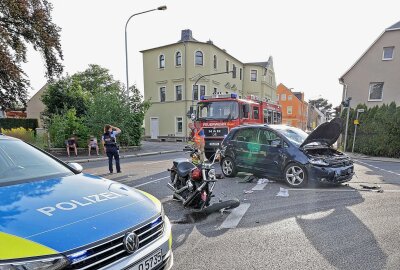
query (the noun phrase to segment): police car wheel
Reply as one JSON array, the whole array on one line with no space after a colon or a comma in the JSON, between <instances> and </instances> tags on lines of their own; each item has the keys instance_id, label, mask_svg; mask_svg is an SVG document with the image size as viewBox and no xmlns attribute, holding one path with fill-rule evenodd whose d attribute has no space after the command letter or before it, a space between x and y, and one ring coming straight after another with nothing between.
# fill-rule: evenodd
<instances>
[{"instance_id":1,"label":"police car wheel","mask_svg":"<svg viewBox=\"0 0 400 270\"><path fill-rule=\"evenodd\" d=\"M232 158L228 157L226 157L222 160L221 165L221 166L223 174L227 177L235 177L237 173L236 165L235 164Z\"/></svg>"}]
</instances>

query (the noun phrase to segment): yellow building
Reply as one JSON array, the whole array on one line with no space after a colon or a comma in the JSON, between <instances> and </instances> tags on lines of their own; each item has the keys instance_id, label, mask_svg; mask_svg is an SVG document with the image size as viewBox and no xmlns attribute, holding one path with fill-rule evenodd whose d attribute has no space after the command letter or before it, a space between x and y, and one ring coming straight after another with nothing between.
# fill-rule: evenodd
<instances>
[{"instance_id":1,"label":"yellow building","mask_svg":"<svg viewBox=\"0 0 400 270\"><path fill-rule=\"evenodd\" d=\"M143 55L144 89L144 98L151 101L152 105L145 117L145 135L146 139L173 141L184 141L188 136L187 124L190 120L186 115L192 105L204 95L210 95L214 93L235 93L240 97L254 95L276 102L276 84L272 56L266 62L244 63L217 46L212 41L202 42L198 41L193 38L191 30L183 30L179 41L175 43L141 51ZM195 86L194 83L203 75L231 71L230 73L202 77Z\"/></svg>"}]
</instances>

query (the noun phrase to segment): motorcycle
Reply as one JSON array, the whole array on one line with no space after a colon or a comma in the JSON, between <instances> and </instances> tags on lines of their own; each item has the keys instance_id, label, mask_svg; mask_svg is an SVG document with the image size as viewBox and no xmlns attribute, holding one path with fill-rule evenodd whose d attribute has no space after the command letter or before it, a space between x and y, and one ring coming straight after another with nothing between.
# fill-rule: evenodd
<instances>
[{"instance_id":1,"label":"motorcycle","mask_svg":"<svg viewBox=\"0 0 400 270\"><path fill-rule=\"evenodd\" d=\"M174 160L171 170L169 168L171 182L167 186L174 192L173 197L182 202L185 208L191 208L195 211L209 213L223 209L232 209L238 207L240 204L239 200L234 199L211 204L211 198L214 197L213 190L217 181L217 175L214 167L215 163L220 157L220 149L214 154L212 162L200 162L200 152L192 146L188 146L183 150L190 152L191 161L185 158L179 158Z\"/></svg>"}]
</instances>

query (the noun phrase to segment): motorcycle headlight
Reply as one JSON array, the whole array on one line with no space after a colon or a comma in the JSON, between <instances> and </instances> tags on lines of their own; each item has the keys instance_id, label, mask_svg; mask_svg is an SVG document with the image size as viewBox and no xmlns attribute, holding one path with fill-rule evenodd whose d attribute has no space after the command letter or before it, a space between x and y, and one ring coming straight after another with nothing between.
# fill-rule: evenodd
<instances>
[{"instance_id":1,"label":"motorcycle headlight","mask_svg":"<svg viewBox=\"0 0 400 270\"><path fill-rule=\"evenodd\" d=\"M61 256L58 256L54 257L50 257L38 259L23 260L17 261L12 261L5 263L0 263L0 270L57 270L62 269L68 265L69 263L67 259L65 257Z\"/></svg>"},{"instance_id":2,"label":"motorcycle headlight","mask_svg":"<svg viewBox=\"0 0 400 270\"><path fill-rule=\"evenodd\" d=\"M327 166L330 164L328 163L322 159L310 159L309 162L314 165L321 166Z\"/></svg>"},{"instance_id":3,"label":"motorcycle headlight","mask_svg":"<svg viewBox=\"0 0 400 270\"><path fill-rule=\"evenodd\" d=\"M211 179L215 179L216 176L215 169L210 169L208 173L208 177Z\"/></svg>"}]
</instances>

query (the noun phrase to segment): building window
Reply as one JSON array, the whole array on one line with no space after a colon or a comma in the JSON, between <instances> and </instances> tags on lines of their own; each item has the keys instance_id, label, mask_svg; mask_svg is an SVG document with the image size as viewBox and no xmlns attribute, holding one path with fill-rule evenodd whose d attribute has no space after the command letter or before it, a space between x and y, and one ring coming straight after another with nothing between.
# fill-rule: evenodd
<instances>
[{"instance_id":1,"label":"building window","mask_svg":"<svg viewBox=\"0 0 400 270\"><path fill-rule=\"evenodd\" d=\"M193 94L192 99L194 100L198 100L198 85L193 85Z\"/></svg>"},{"instance_id":2,"label":"building window","mask_svg":"<svg viewBox=\"0 0 400 270\"><path fill-rule=\"evenodd\" d=\"M239 77L241 81L242 79L242 68L240 68L239 73Z\"/></svg>"},{"instance_id":3,"label":"building window","mask_svg":"<svg viewBox=\"0 0 400 270\"><path fill-rule=\"evenodd\" d=\"M290 101L292 100L292 95L288 95L287 100Z\"/></svg>"},{"instance_id":4,"label":"building window","mask_svg":"<svg viewBox=\"0 0 400 270\"><path fill-rule=\"evenodd\" d=\"M279 100L283 101L286 101L286 94L281 94L281 99Z\"/></svg>"},{"instance_id":5,"label":"building window","mask_svg":"<svg viewBox=\"0 0 400 270\"><path fill-rule=\"evenodd\" d=\"M214 55L213 60L213 65L214 69L217 69L217 57L218 56Z\"/></svg>"},{"instance_id":6,"label":"building window","mask_svg":"<svg viewBox=\"0 0 400 270\"><path fill-rule=\"evenodd\" d=\"M165 102L166 100L166 87L160 87L160 102Z\"/></svg>"},{"instance_id":7,"label":"building window","mask_svg":"<svg viewBox=\"0 0 400 270\"><path fill-rule=\"evenodd\" d=\"M200 97L207 95L206 94L205 89L205 85L200 85Z\"/></svg>"},{"instance_id":8,"label":"building window","mask_svg":"<svg viewBox=\"0 0 400 270\"><path fill-rule=\"evenodd\" d=\"M276 100L279 101L279 94L276 95Z\"/></svg>"},{"instance_id":9,"label":"building window","mask_svg":"<svg viewBox=\"0 0 400 270\"><path fill-rule=\"evenodd\" d=\"M391 47L384 47L383 50L383 56L382 60L392 60L393 58L394 48L393 46Z\"/></svg>"},{"instance_id":10,"label":"building window","mask_svg":"<svg viewBox=\"0 0 400 270\"><path fill-rule=\"evenodd\" d=\"M195 64L198 65L203 65L203 53L200 51L196 51L195 56Z\"/></svg>"},{"instance_id":11,"label":"building window","mask_svg":"<svg viewBox=\"0 0 400 270\"><path fill-rule=\"evenodd\" d=\"M230 61L226 60L226 72L230 71L229 70L229 62Z\"/></svg>"},{"instance_id":12,"label":"building window","mask_svg":"<svg viewBox=\"0 0 400 270\"><path fill-rule=\"evenodd\" d=\"M176 60L175 58L176 62L175 65L177 66L181 66L182 62L182 57L181 52L177 52L176 55Z\"/></svg>"},{"instance_id":13,"label":"building window","mask_svg":"<svg viewBox=\"0 0 400 270\"><path fill-rule=\"evenodd\" d=\"M177 133L182 133L183 131L183 118L181 117L176 117L176 129Z\"/></svg>"},{"instance_id":14,"label":"building window","mask_svg":"<svg viewBox=\"0 0 400 270\"><path fill-rule=\"evenodd\" d=\"M384 83L382 82L373 82L375 83L370 83L369 88L369 97L368 101L382 101L383 93L383 87Z\"/></svg>"},{"instance_id":15,"label":"building window","mask_svg":"<svg viewBox=\"0 0 400 270\"><path fill-rule=\"evenodd\" d=\"M292 114L292 106L288 106L287 109L287 114L290 115Z\"/></svg>"},{"instance_id":16,"label":"building window","mask_svg":"<svg viewBox=\"0 0 400 270\"><path fill-rule=\"evenodd\" d=\"M182 85L179 85L175 86L176 97L176 101L182 100Z\"/></svg>"},{"instance_id":17,"label":"building window","mask_svg":"<svg viewBox=\"0 0 400 270\"><path fill-rule=\"evenodd\" d=\"M234 63L233 65L233 69L232 78L236 78L236 67Z\"/></svg>"},{"instance_id":18,"label":"building window","mask_svg":"<svg viewBox=\"0 0 400 270\"><path fill-rule=\"evenodd\" d=\"M257 81L257 70L251 70L251 81Z\"/></svg>"},{"instance_id":19,"label":"building window","mask_svg":"<svg viewBox=\"0 0 400 270\"><path fill-rule=\"evenodd\" d=\"M159 58L159 66L160 70L161 68L165 68L165 56L164 55L160 55Z\"/></svg>"}]
</instances>

